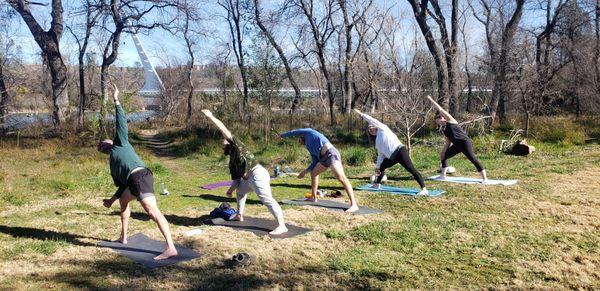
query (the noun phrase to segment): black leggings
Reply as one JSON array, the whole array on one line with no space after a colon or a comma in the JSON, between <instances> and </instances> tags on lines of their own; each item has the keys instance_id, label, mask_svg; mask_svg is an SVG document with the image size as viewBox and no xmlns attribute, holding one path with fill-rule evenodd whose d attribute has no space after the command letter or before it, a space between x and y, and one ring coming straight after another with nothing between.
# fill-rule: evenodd
<instances>
[{"instance_id":1,"label":"black leggings","mask_svg":"<svg viewBox=\"0 0 600 291\"><path fill-rule=\"evenodd\" d=\"M423 179L419 172L415 169L410 158L408 151L406 147L402 146L393 153L391 159L385 158L382 162L379 169L381 173L376 179L376 183L381 183L384 173L386 169L391 167L398 163L402 165L406 170L412 174L414 178L419 184L421 188L425 188L425 184Z\"/></svg>"},{"instance_id":2,"label":"black leggings","mask_svg":"<svg viewBox=\"0 0 600 291\"><path fill-rule=\"evenodd\" d=\"M468 140L464 141L463 140L459 140L453 143L445 152L444 157L441 162L443 168L449 167L448 166L447 160L461 152L470 160L477 169L478 173L484 170L483 166L478 160L475 156L473 149L472 142Z\"/></svg>"}]
</instances>

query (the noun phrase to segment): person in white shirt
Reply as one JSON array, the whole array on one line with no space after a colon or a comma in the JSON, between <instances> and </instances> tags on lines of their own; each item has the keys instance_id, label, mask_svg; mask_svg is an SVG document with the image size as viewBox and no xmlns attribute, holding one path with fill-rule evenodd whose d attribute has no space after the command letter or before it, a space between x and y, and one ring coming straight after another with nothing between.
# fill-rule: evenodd
<instances>
[{"instance_id":1,"label":"person in white shirt","mask_svg":"<svg viewBox=\"0 0 600 291\"><path fill-rule=\"evenodd\" d=\"M429 193L425 186L424 180L419 172L414 167L409 155L408 151L395 134L391 130L388 126L382 123L376 119L355 109L353 110L363 118L363 119L369 123L368 132L370 135L375 137L375 144L378 154L375 171L377 178L371 187L378 189L386 169L391 167L398 163L402 165L407 171L411 173L422 189L416 195L428 195Z\"/></svg>"}]
</instances>

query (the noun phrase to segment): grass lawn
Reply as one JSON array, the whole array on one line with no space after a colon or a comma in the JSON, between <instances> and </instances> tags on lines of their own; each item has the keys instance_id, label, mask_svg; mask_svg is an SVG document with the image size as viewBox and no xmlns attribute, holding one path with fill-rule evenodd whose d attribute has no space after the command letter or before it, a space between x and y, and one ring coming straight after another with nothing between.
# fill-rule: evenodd
<instances>
[{"instance_id":1,"label":"grass lawn","mask_svg":"<svg viewBox=\"0 0 600 291\"><path fill-rule=\"evenodd\" d=\"M455 289L554 288L600 289L600 145L566 146L536 143L537 151L529 157L510 156L494 152L487 138L476 140L476 149L491 178L519 179L515 186L491 186L428 182L428 188L446 190L447 194L434 198L420 198L356 191L359 203L384 210L384 215L358 216L307 207L283 206L288 223L314 229L305 235L283 240L277 240L219 227L202 226L200 218L223 201L235 202L225 197L225 188L210 191L200 189L199 185L228 179L226 159L218 154L217 141L206 147L188 140L176 139L169 147L177 154L165 155L138 143L138 152L154 172L157 192L161 181L166 184L172 195L158 197L160 207L170 224L176 243L188 246L205 255L199 259L149 271L111 250L95 246L100 241L118 238L120 223L116 205L111 209L102 208L101 201L114 191L106 157L91 147L58 140L20 140L18 147L13 139L0 140L0 289L117 289L229 289L250 288L273 289L361 288L376 289ZM265 147L250 145L265 166L284 156L296 170L307 164L308 154L298 145L287 141ZM356 157L346 171L354 186L362 185L371 174L373 149L363 150L356 146L340 146L343 155ZM441 140L437 137L430 142L416 144L412 159L424 177L435 174ZM310 181L291 177L273 179L271 183L276 200L302 197L309 189ZM139 204L134 203L129 235L140 232L157 239L161 238L159 231L143 212ZM254 264L238 270L227 269L222 262L241 250L257 256ZM399 165L387 173L392 185L410 187L418 186ZM271 217L255 195L250 193L246 216ZM450 160L460 175L477 176L472 165L462 155ZM324 188L342 188L327 174L320 179ZM197 227L205 228L204 234L186 238L183 233ZM202 149L188 155L184 148L199 145Z\"/></svg>"}]
</instances>

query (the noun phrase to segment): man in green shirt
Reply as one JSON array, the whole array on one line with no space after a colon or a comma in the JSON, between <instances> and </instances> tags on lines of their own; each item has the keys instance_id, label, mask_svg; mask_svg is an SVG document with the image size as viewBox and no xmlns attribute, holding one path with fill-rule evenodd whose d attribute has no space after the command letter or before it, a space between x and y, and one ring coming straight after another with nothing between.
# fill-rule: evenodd
<instances>
[{"instance_id":1,"label":"man in green shirt","mask_svg":"<svg viewBox=\"0 0 600 291\"><path fill-rule=\"evenodd\" d=\"M233 183L226 193L230 198L236 189L236 195L238 207L238 214L232 219L243 221L243 214L248 192L255 192L263 204L267 206L272 215L277 219L278 227L271 231L270 234L277 235L282 234L288 231L284 221L283 212L280 206L272 195L270 184L270 176L267 170L258 163L253 154L248 151L243 143L235 137L230 132L221 121L214 117L210 111L205 109L201 111L219 128L225 139L223 145L224 154L230 156L229 165L230 172Z\"/></svg>"},{"instance_id":2,"label":"man in green shirt","mask_svg":"<svg viewBox=\"0 0 600 291\"><path fill-rule=\"evenodd\" d=\"M158 260L163 260L177 255L177 251L174 245L167 220L158 208L156 198L154 195L153 178L152 172L148 169L144 163L135 152L128 140L128 128L125 113L118 99L119 91L115 85L113 97L116 108L115 120L116 130L114 140L102 140L98 146L98 150L103 153L111 155L109 159L111 175L115 184L118 188L112 199L104 200L104 207L110 207L118 198L120 205L121 219L122 227L119 241L124 244L127 244L127 233L129 218L131 214L131 209L128 203L136 198L139 201L144 209L157 224L166 241L167 245L164 251L153 259Z\"/></svg>"}]
</instances>

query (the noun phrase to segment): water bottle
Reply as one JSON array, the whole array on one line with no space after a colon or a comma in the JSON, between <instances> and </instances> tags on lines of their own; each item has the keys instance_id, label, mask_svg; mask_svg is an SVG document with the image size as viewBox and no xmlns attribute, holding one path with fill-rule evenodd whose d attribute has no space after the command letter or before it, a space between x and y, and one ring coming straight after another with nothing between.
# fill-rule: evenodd
<instances>
[{"instance_id":1,"label":"water bottle","mask_svg":"<svg viewBox=\"0 0 600 291\"><path fill-rule=\"evenodd\" d=\"M168 195L170 194L166 187L164 182L161 182L160 185L162 190L161 191L161 195Z\"/></svg>"}]
</instances>

